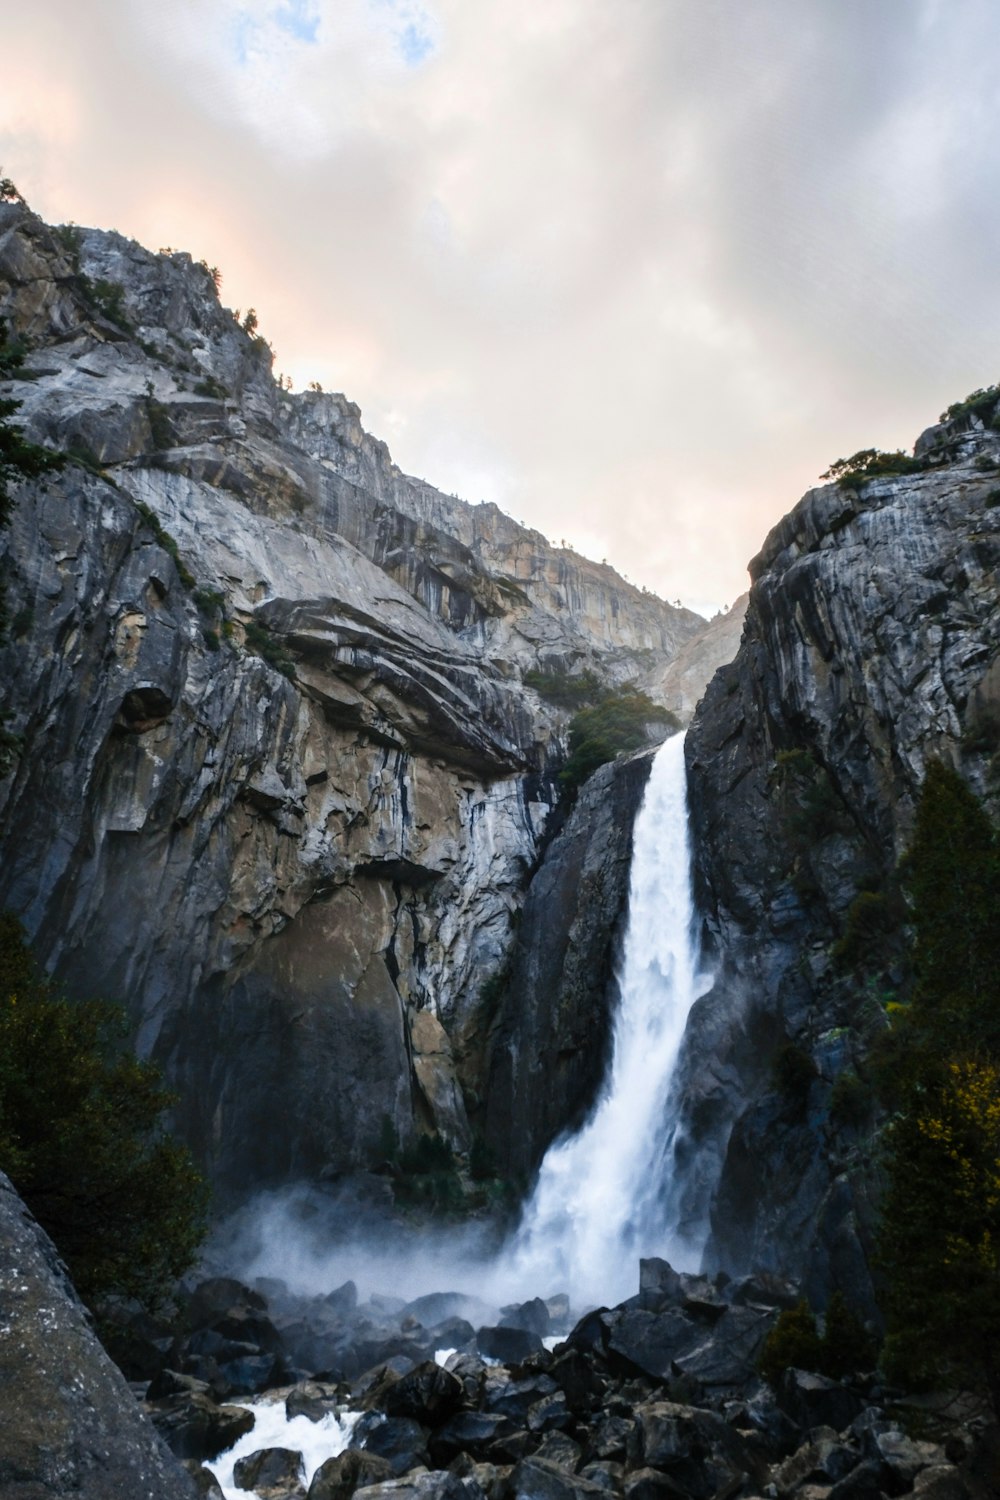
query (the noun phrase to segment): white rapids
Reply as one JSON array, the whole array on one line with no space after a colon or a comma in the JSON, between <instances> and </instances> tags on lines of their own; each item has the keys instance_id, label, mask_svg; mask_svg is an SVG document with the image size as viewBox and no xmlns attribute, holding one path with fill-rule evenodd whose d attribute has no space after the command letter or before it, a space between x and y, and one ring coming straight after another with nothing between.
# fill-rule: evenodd
<instances>
[{"instance_id":1,"label":"white rapids","mask_svg":"<svg viewBox=\"0 0 1000 1500\"><path fill-rule=\"evenodd\" d=\"M527 1289L568 1290L576 1307L614 1304L638 1290L638 1257L660 1255L682 1269L694 1269L702 1248L682 1240L671 1225L671 1167L677 1128L677 1103L671 1099L671 1082L690 1008L711 985L711 976L701 972L691 882L683 734L668 739L655 758L634 833L628 912L611 1066L592 1116L577 1135L557 1141L545 1156L534 1191L506 1257L508 1268Z\"/></svg>"}]
</instances>

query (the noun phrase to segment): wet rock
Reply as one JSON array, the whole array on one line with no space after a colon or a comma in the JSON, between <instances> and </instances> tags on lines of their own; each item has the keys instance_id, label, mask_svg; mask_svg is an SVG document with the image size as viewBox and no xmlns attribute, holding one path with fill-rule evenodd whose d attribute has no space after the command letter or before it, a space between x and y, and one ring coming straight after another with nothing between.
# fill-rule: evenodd
<instances>
[{"instance_id":1,"label":"wet rock","mask_svg":"<svg viewBox=\"0 0 1000 1500\"><path fill-rule=\"evenodd\" d=\"M398 1476L417 1465L426 1465L428 1458L428 1431L412 1418L391 1417L376 1421L369 1415L361 1419L354 1431L352 1441L364 1446L365 1450L385 1459L389 1463L394 1475Z\"/></svg>"},{"instance_id":2,"label":"wet rock","mask_svg":"<svg viewBox=\"0 0 1000 1500\"><path fill-rule=\"evenodd\" d=\"M533 1354L542 1351L544 1347L538 1335L517 1327L480 1327L476 1334L476 1342L480 1353L486 1357L499 1360L506 1364L518 1364Z\"/></svg>"},{"instance_id":3,"label":"wet rock","mask_svg":"<svg viewBox=\"0 0 1000 1500\"><path fill-rule=\"evenodd\" d=\"M970 1500L983 1493L974 1489L960 1472L951 1465L934 1465L923 1470L916 1476L912 1492L915 1500Z\"/></svg>"},{"instance_id":4,"label":"wet rock","mask_svg":"<svg viewBox=\"0 0 1000 1500\"><path fill-rule=\"evenodd\" d=\"M446 1471L429 1472L425 1470L416 1470L404 1477L379 1482L355 1491L356 1500L488 1500L476 1477L460 1477Z\"/></svg>"},{"instance_id":5,"label":"wet rock","mask_svg":"<svg viewBox=\"0 0 1000 1500\"><path fill-rule=\"evenodd\" d=\"M606 1460L599 1460L587 1464L579 1470L581 1477L609 1493L617 1495L623 1491L625 1471L622 1464Z\"/></svg>"},{"instance_id":6,"label":"wet rock","mask_svg":"<svg viewBox=\"0 0 1000 1500\"><path fill-rule=\"evenodd\" d=\"M773 1481L779 1496L790 1495L807 1483L831 1486L842 1479L858 1465L859 1451L844 1443L833 1433L823 1436L815 1435L780 1465L773 1475Z\"/></svg>"},{"instance_id":7,"label":"wet rock","mask_svg":"<svg viewBox=\"0 0 1000 1500\"><path fill-rule=\"evenodd\" d=\"M235 1444L238 1439L253 1429L254 1419L251 1413L242 1408L217 1404L207 1396L196 1392L161 1399L148 1405L148 1410L154 1424L176 1457L204 1462L215 1458Z\"/></svg>"},{"instance_id":8,"label":"wet rock","mask_svg":"<svg viewBox=\"0 0 1000 1500\"><path fill-rule=\"evenodd\" d=\"M623 1491L626 1500L688 1500L689 1492L681 1488L670 1476L659 1470L647 1467L636 1470L627 1476L624 1482Z\"/></svg>"},{"instance_id":9,"label":"wet rock","mask_svg":"<svg viewBox=\"0 0 1000 1500\"><path fill-rule=\"evenodd\" d=\"M519 1329L535 1334L544 1339L550 1333L550 1320L549 1309L545 1301L537 1297L527 1302L508 1306L501 1309L500 1327Z\"/></svg>"},{"instance_id":10,"label":"wet rock","mask_svg":"<svg viewBox=\"0 0 1000 1500\"><path fill-rule=\"evenodd\" d=\"M667 1379L675 1372L675 1364L682 1355L691 1353L705 1342L705 1330L701 1325L678 1308L669 1308L663 1312L649 1312L637 1307L607 1315L609 1333L607 1349L641 1371L660 1380Z\"/></svg>"},{"instance_id":11,"label":"wet rock","mask_svg":"<svg viewBox=\"0 0 1000 1500\"><path fill-rule=\"evenodd\" d=\"M553 1429L548 1431L535 1451L535 1457L546 1459L574 1472L579 1470L583 1454L582 1446L563 1431Z\"/></svg>"},{"instance_id":12,"label":"wet rock","mask_svg":"<svg viewBox=\"0 0 1000 1500\"><path fill-rule=\"evenodd\" d=\"M511 1500L594 1500L598 1497L603 1500L607 1493L606 1488L543 1458L531 1457L518 1462L511 1473L508 1493Z\"/></svg>"},{"instance_id":13,"label":"wet rock","mask_svg":"<svg viewBox=\"0 0 1000 1500\"><path fill-rule=\"evenodd\" d=\"M462 1451L481 1458L501 1438L510 1436L516 1430L509 1418L498 1413L462 1410L451 1417L433 1433L429 1445L430 1455L438 1467L448 1466Z\"/></svg>"},{"instance_id":14,"label":"wet rock","mask_svg":"<svg viewBox=\"0 0 1000 1500\"><path fill-rule=\"evenodd\" d=\"M439 1425L461 1406L464 1399L464 1389L460 1380L452 1373L430 1361L422 1364L386 1387L379 1397L379 1407L387 1416L409 1418L431 1428Z\"/></svg>"},{"instance_id":15,"label":"wet rock","mask_svg":"<svg viewBox=\"0 0 1000 1500\"><path fill-rule=\"evenodd\" d=\"M335 1412L344 1403L338 1399L337 1386L321 1382L308 1381L297 1384L288 1394L285 1401L286 1416L290 1420L297 1416L306 1416L311 1422L317 1422L327 1415Z\"/></svg>"},{"instance_id":16,"label":"wet rock","mask_svg":"<svg viewBox=\"0 0 1000 1500\"><path fill-rule=\"evenodd\" d=\"M884 1500L885 1494L880 1481L880 1468L878 1464L867 1459L855 1467L841 1480L829 1489L829 1500Z\"/></svg>"},{"instance_id":17,"label":"wet rock","mask_svg":"<svg viewBox=\"0 0 1000 1500\"><path fill-rule=\"evenodd\" d=\"M805 1371L790 1369L782 1376L776 1393L778 1401L787 1414L803 1429L825 1426L841 1432L857 1417L864 1404L858 1395L846 1387L826 1377Z\"/></svg>"},{"instance_id":18,"label":"wet rock","mask_svg":"<svg viewBox=\"0 0 1000 1500\"><path fill-rule=\"evenodd\" d=\"M200 1464L192 1460L184 1460L182 1466L191 1477L200 1500L225 1500L223 1492L212 1472Z\"/></svg>"},{"instance_id":19,"label":"wet rock","mask_svg":"<svg viewBox=\"0 0 1000 1500\"><path fill-rule=\"evenodd\" d=\"M323 1300L330 1312L338 1318L347 1317L357 1309L357 1287L353 1280L348 1280L344 1284L327 1294Z\"/></svg>"},{"instance_id":20,"label":"wet rock","mask_svg":"<svg viewBox=\"0 0 1000 1500\"><path fill-rule=\"evenodd\" d=\"M673 1363L682 1375L695 1379L704 1386L737 1386L753 1378L769 1331L775 1321L776 1311L769 1309L763 1310L748 1306L726 1306L718 1317L713 1310L711 1328L694 1349L678 1352Z\"/></svg>"},{"instance_id":21,"label":"wet rock","mask_svg":"<svg viewBox=\"0 0 1000 1500\"><path fill-rule=\"evenodd\" d=\"M356 1491L394 1477L390 1463L378 1456L352 1447L323 1463L314 1475L309 1487L307 1500L350 1500Z\"/></svg>"},{"instance_id":22,"label":"wet rock","mask_svg":"<svg viewBox=\"0 0 1000 1500\"><path fill-rule=\"evenodd\" d=\"M302 1479L303 1468L302 1455L294 1450L283 1448L271 1448L257 1451L237 1461L234 1467L234 1481L238 1488L255 1491L262 1500L301 1500L307 1494Z\"/></svg>"},{"instance_id":23,"label":"wet rock","mask_svg":"<svg viewBox=\"0 0 1000 1500\"><path fill-rule=\"evenodd\" d=\"M652 1468L661 1470L694 1500L708 1500L724 1487L755 1472L762 1472L747 1447L722 1418L714 1412L655 1400L636 1409L636 1425L628 1443L629 1468Z\"/></svg>"}]
</instances>

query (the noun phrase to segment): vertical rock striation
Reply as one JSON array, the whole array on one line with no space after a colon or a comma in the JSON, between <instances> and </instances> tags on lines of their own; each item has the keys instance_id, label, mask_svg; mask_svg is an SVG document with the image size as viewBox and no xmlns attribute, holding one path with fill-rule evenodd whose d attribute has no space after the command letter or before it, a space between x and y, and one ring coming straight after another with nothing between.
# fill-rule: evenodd
<instances>
[{"instance_id":1,"label":"vertical rock striation","mask_svg":"<svg viewBox=\"0 0 1000 1500\"><path fill-rule=\"evenodd\" d=\"M731 1271L760 1264L802 1277L817 1303L837 1284L872 1309L868 1256L872 1196L872 1113L848 1119L837 1107L836 1083L860 1068L900 978L870 939L849 962L839 944L863 901L884 902L908 839L923 772L932 756L956 763L980 792L996 796L1000 667L1000 437L972 411L925 432L915 448L924 472L812 490L772 532L750 568L753 581L742 645L735 662L717 673L697 711L687 742L699 880L708 933L718 952L716 988L695 1007L682 1061L690 1155L687 1212L710 1226L709 1259Z\"/></svg>"}]
</instances>

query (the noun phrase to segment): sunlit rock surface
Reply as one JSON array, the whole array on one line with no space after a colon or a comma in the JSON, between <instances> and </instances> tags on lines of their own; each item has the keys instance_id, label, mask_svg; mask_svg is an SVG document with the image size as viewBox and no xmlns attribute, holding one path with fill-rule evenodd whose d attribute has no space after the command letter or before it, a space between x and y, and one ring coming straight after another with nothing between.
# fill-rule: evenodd
<instances>
[{"instance_id":1,"label":"sunlit rock surface","mask_svg":"<svg viewBox=\"0 0 1000 1500\"><path fill-rule=\"evenodd\" d=\"M271 353L221 306L209 272L181 253L155 255L111 232L51 230L17 204L0 206L0 313L30 349L24 378L12 386L31 437L76 455L64 472L24 491L9 530L0 535L12 631L0 654L6 699L23 748L0 790L0 903L22 917L41 957L75 993L102 993L128 1003L142 1052L155 1055L179 1093L178 1122L220 1183L232 1188L371 1165L390 1126L402 1143L424 1128L466 1147L485 1098L491 981L506 965L520 911L559 804L558 770L569 716L524 683L525 672L590 671L607 684L652 680L703 623L485 506L469 506L401 473L344 396L282 391L271 376Z\"/></svg>"}]
</instances>

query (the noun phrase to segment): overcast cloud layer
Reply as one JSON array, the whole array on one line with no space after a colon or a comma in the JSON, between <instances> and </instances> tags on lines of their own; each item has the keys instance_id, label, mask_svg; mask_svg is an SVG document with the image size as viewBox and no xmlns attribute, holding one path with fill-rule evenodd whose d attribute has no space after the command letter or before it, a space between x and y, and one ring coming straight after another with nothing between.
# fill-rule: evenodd
<instances>
[{"instance_id":1,"label":"overcast cloud layer","mask_svg":"<svg viewBox=\"0 0 1000 1500\"><path fill-rule=\"evenodd\" d=\"M4 17L0 165L45 218L118 228L154 248L172 244L221 267L227 304L255 307L283 372L348 393L403 467L471 500L488 499L666 596L705 610L733 601L764 534L831 460L865 446L906 447L946 404L1000 375L1000 299L998 295L1000 11L990 0L465 0L40 0Z\"/></svg>"}]
</instances>

